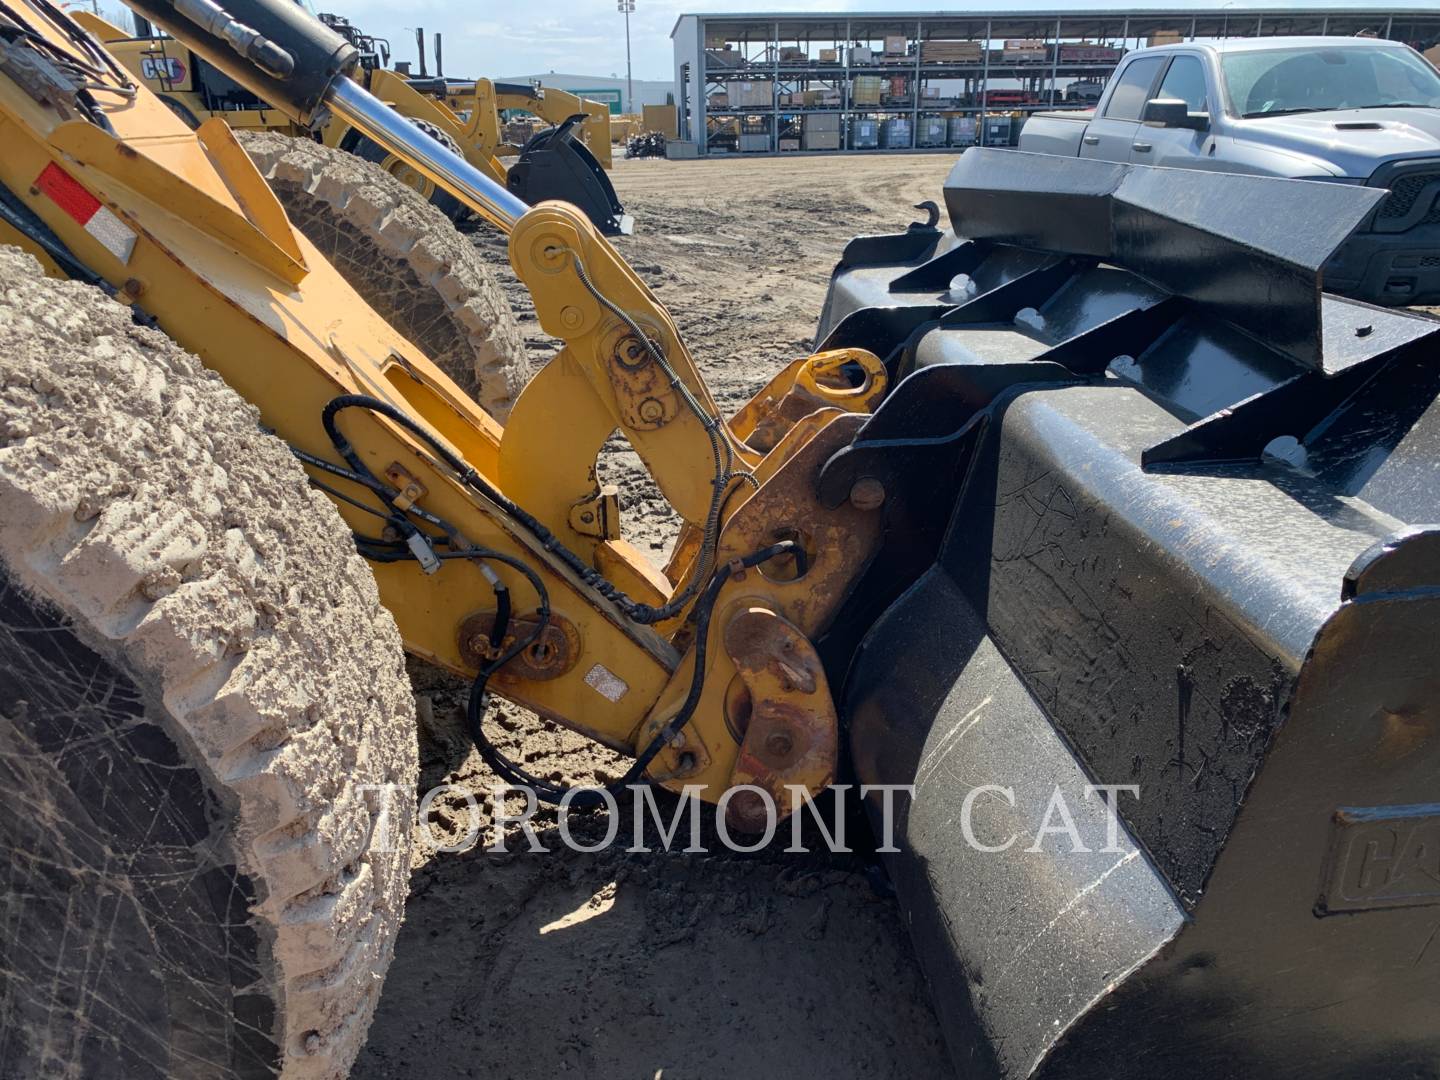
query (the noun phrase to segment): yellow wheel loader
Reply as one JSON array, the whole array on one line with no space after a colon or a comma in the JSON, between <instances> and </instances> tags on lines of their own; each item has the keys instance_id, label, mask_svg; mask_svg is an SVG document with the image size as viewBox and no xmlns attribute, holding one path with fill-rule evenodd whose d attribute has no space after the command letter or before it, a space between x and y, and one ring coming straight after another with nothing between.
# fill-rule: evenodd
<instances>
[{"instance_id":1,"label":"yellow wheel loader","mask_svg":"<svg viewBox=\"0 0 1440 1080\"><path fill-rule=\"evenodd\" d=\"M580 207L607 236L630 232L631 225L606 172L613 161L608 107L553 88L497 83L487 79L411 78L388 68L388 44L362 32L343 17L322 13L317 17L354 47L360 58L351 74L371 93L528 204L556 198ZM137 15L137 35L131 36L94 14L80 11L74 18L97 36L138 82L151 90L191 128L217 115L239 131L274 130L306 138L312 134L174 38L152 32L150 21ZM371 161L415 189L453 219L460 220L471 214L455 197L343 120L333 119L319 126L313 137ZM503 134L502 113L531 113L548 125L521 146L508 144Z\"/></svg>"},{"instance_id":2,"label":"yellow wheel loader","mask_svg":"<svg viewBox=\"0 0 1440 1080\"><path fill-rule=\"evenodd\" d=\"M258 142L253 159L219 118L191 130L49 0L4 0L0 29L0 788L5 790L0 1075L342 1077L364 1038L403 905L415 769L413 720L401 649L470 678L470 734L497 774L553 802L592 807L631 784L695 793L734 831L761 835L808 796L860 784L959 1071L985 1077L1427 1076L1440 1056L1433 941L1440 894L1440 682L1432 646L1440 614L1440 321L1325 295L1320 268L1385 190L1155 169L976 149L963 154L926 222L850 242L835 269L815 345L731 417L721 415L668 313L583 212L559 200L529 206L360 86L355 48L288 0L136 0L136 10L302 128L331 112L508 234L510 262L561 350L492 414L444 374L400 309L384 317L323 253L356 220L404 238L374 258L419 281L461 260L329 167ZM634 759L609 788L568 788L504 756L484 731L490 694L516 701ZM596 451L618 428L685 524L663 573L620 539L618 494L596 484Z\"/></svg>"}]
</instances>

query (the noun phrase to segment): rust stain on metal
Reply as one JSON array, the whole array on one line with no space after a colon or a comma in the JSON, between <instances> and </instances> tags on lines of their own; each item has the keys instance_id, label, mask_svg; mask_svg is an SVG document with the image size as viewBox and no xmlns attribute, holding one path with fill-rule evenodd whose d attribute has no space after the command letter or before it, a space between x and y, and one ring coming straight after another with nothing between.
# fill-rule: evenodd
<instances>
[{"instance_id":1,"label":"rust stain on metal","mask_svg":"<svg viewBox=\"0 0 1440 1080\"><path fill-rule=\"evenodd\" d=\"M809 571L793 580L776 580L772 567L760 568L786 617L811 638L827 625L878 548L882 524L881 515L846 504L832 510L824 508L817 498L816 481L824 461L849 443L866 418L860 414L838 415L798 450L728 522L721 539L719 559L726 562L797 534L809 557Z\"/></svg>"},{"instance_id":2,"label":"rust stain on metal","mask_svg":"<svg viewBox=\"0 0 1440 1080\"><path fill-rule=\"evenodd\" d=\"M865 413L872 411L883 397L888 385L888 377L882 361L872 353L861 349L843 349L817 354L791 364L736 413L731 422L731 429L752 448L765 453L773 449L799 420L819 409L839 408L848 412Z\"/></svg>"},{"instance_id":3,"label":"rust stain on metal","mask_svg":"<svg viewBox=\"0 0 1440 1080\"><path fill-rule=\"evenodd\" d=\"M494 676L497 683L550 680L565 674L573 668L580 654L580 634L573 622L553 612L544 631L538 639L504 665ZM459 651L466 664L477 668L489 662L534 632L538 620L528 616L512 616L498 648L491 643L496 614L493 610L474 614L464 619L459 631Z\"/></svg>"},{"instance_id":4,"label":"rust stain on metal","mask_svg":"<svg viewBox=\"0 0 1440 1080\"><path fill-rule=\"evenodd\" d=\"M838 754L838 725L836 712L818 655L802 631L767 607L751 607L735 615L724 628L723 642L749 698L748 718L731 779L732 785L753 784L771 795L782 818L792 810L789 786L798 785L814 794L833 780ZM727 823L738 830L753 831L764 826L763 800L756 796L746 800L736 796L727 807Z\"/></svg>"},{"instance_id":5,"label":"rust stain on metal","mask_svg":"<svg viewBox=\"0 0 1440 1080\"><path fill-rule=\"evenodd\" d=\"M767 656L765 674L740 672L730 649L713 648L714 663L695 714L697 763L707 769L707 754L725 763L737 741L734 783L748 782L741 777L771 775L786 810L790 799L785 783L801 784L813 792L832 780L835 738L832 730L821 743L819 758L805 753L795 767L781 775L768 768L756 751L779 722L779 713L766 713L754 691L755 678L763 678L775 687L770 700L803 699L814 715L790 734L796 744L810 744L804 729L815 724L834 726L835 708L819 665L803 659L814 654L810 641L826 628L879 548L883 515L845 504L830 510L819 502L816 482L823 463L850 442L867 417L828 409L803 419L766 461L777 463L756 492L732 514L721 534L715 561L721 566L785 539L798 540L808 556L804 574L792 557L774 559L723 586L715 611L743 612L745 606L765 608L796 632L794 652ZM677 683L635 732L634 744L643 746L672 715L686 688ZM679 775L678 752L667 748L657 759L655 774ZM718 636L729 622L716 618L711 633ZM683 661L676 678L688 684L687 668ZM693 642L676 641L689 655ZM737 638L740 653L751 651Z\"/></svg>"},{"instance_id":6,"label":"rust stain on metal","mask_svg":"<svg viewBox=\"0 0 1440 1080\"><path fill-rule=\"evenodd\" d=\"M643 343L628 332L609 345L611 361L607 369L623 425L640 430L655 430L671 422L678 413L680 403L665 371L653 358Z\"/></svg>"}]
</instances>

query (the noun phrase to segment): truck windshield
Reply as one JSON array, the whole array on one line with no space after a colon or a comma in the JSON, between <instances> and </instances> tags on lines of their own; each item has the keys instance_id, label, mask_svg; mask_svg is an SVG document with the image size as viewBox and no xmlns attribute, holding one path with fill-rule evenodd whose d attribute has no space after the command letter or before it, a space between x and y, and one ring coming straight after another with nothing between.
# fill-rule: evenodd
<instances>
[{"instance_id":1,"label":"truck windshield","mask_svg":"<svg viewBox=\"0 0 1440 1080\"><path fill-rule=\"evenodd\" d=\"M1408 106L1440 108L1440 74L1415 52L1404 47L1376 45L1327 48L1298 48L1233 52L1221 56L1221 66L1233 107L1245 118L1311 111Z\"/></svg>"}]
</instances>

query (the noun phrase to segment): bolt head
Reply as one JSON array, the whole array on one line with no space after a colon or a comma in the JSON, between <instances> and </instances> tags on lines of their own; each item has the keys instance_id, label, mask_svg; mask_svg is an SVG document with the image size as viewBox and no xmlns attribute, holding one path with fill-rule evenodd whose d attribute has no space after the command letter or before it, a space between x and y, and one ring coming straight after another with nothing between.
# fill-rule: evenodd
<instances>
[{"instance_id":1,"label":"bolt head","mask_svg":"<svg viewBox=\"0 0 1440 1080\"><path fill-rule=\"evenodd\" d=\"M765 744L766 750L773 755L782 757L789 754L793 749L794 744L792 735L786 730L777 730L772 732L766 737Z\"/></svg>"},{"instance_id":2,"label":"bolt head","mask_svg":"<svg viewBox=\"0 0 1440 1080\"><path fill-rule=\"evenodd\" d=\"M569 329L577 329L583 324L583 314L579 308L572 306L567 306L561 310L561 319L562 325Z\"/></svg>"},{"instance_id":3,"label":"bolt head","mask_svg":"<svg viewBox=\"0 0 1440 1080\"><path fill-rule=\"evenodd\" d=\"M663 419L665 411L663 404L655 398L646 398L639 407L639 415L644 422L655 423Z\"/></svg>"}]
</instances>

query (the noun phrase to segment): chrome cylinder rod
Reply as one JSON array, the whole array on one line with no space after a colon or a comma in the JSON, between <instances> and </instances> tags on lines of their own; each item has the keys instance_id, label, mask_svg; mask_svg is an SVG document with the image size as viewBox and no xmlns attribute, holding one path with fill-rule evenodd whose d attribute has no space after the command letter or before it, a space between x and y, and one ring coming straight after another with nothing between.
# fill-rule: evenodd
<instances>
[{"instance_id":1,"label":"chrome cylinder rod","mask_svg":"<svg viewBox=\"0 0 1440 1080\"><path fill-rule=\"evenodd\" d=\"M325 102L334 114L391 153L403 158L408 164L508 235L518 220L529 208L526 203L369 93L351 78L336 78L325 94Z\"/></svg>"}]
</instances>

